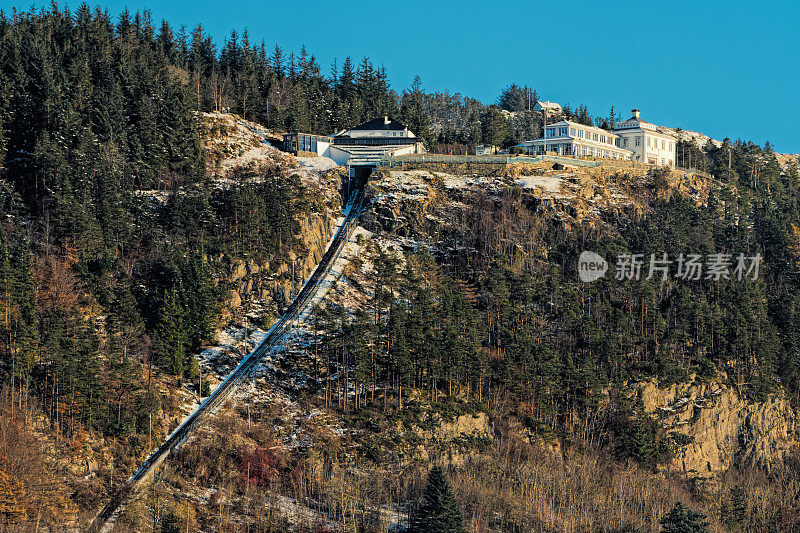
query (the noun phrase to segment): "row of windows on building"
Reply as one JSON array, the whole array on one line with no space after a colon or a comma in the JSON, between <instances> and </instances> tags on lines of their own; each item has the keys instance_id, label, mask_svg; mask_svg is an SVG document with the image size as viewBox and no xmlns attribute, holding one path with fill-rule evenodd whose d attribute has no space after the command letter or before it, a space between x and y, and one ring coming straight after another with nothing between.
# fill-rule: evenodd
<instances>
[{"instance_id":1,"label":"row of windows on building","mask_svg":"<svg viewBox=\"0 0 800 533\"><path fill-rule=\"evenodd\" d=\"M567 156L581 156L616 159L629 159L626 156L618 152L580 144L564 143L559 144L548 144L546 150L552 152Z\"/></svg>"},{"instance_id":2,"label":"row of windows on building","mask_svg":"<svg viewBox=\"0 0 800 533\"><path fill-rule=\"evenodd\" d=\"M550 138L557 137L565 137L569 134L571 138L583 139L604 144L614 145L614 137L602 133L587 131L579 128L567 127L553 127L546 130L546 137Z\"/></svg>"},{"instance_id":3,"label":"row of windows on building","mask_svg":"<svg viewBox=\"0 0 800 533\"><path fill-rule=\"evenodd\" d=\"M552 138L553 137L562 137L567 136L568 127L561 127L557 128L553 127L546 128L546 137Z\"/></svg>"},{"instance_id":4,"label":"row of windows on building","mask_svg":"<svg viewBox=\"0 0 800 533\"><path fill-rule=\"evenodd\" d=\"M648 136L646 140L647 147L657 149L659 144L659 139L655 139ZM673 149L673 143L670 141L666 141L662 139L660 142L660 149L672 151ZM623 148L628 148L629 144L629 138L621 138L622 143L617 145ZM641 135L633 137L635 147L641 146L642 139Z\"/></svg>"},{"instance_id":5,"label":"row of windows on building","mask_svg":"<svg viewBox=\"0 0 800 533\"><path fill-rule=\"evenodd\" d=\"M666 150L673 151L673 143L662 139L660 141L660 149L663 150L668 149ZM655 139L647 136L647 143L648 147L651 147L651 139L652 141L652 147L658 149L659 139Z\"/></svg>"},{"instance_id":6,"label":"row of windows on building","mask_svg":"<svg viewBox=\"0 0 800 533\"><path fill-rule=\"evenodd\" d=\"M613 136L595 132L583 130L579 128L567 127L552 127L546 129L546 137L549 138L570 136L569 137L577 139L583 139L603 144L614 145L621 148L628 148L629 144L629 138L616 138L616 142ZM660 149L673 151L673 142L661 139L656 139L645 135L647 147L658 149L660 140ZM633 136L635 148L641 146L642 136Z\"/></svg>"}]
</instances>

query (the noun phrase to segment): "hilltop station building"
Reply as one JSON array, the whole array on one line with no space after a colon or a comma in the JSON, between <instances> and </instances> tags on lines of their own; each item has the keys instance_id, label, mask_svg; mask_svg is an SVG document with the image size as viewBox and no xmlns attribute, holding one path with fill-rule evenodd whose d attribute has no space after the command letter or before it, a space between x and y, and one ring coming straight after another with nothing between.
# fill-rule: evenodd
<instances>
[{"instance_id":1,"label":"hilltop station building","mask_svg":"<svg viewBox=\"0 0 800 533\"><path fill-rule=\"evenodd\" d=\"M302 133L290 133L283 136L284 150L297 155L310 155L323 156L332 159L339 165L347 166L351 177L355 177L356 171L374 168L384 155L401 155L419 153L424 153L423 142L403 124L386 116L370 120L351 128L342 130L329 136L325 136Z\"/></svg>"},{"instance_id":2,"label":"hilltop station building","mask_svg":"<svg viewBox=\"0 0 800 533\"><path fill-rule=\"evenodd\" d=\"M611 131L566 120L546 125L544 138L522 142L521 146L529 154L538 154L553 153L562 156L620 159L670 167L674 167L676 159L676 138L657 126L641 119L639 109L633 109L631 118L624 121L615 123Z\"/></svg>"}]
</instances>

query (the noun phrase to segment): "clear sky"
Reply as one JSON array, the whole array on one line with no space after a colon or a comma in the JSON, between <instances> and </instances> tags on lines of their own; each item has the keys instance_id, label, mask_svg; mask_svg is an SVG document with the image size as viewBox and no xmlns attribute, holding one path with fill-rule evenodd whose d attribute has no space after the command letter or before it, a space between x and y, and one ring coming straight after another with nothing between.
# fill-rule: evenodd
<instances>
[{"instance_id":1,"label":"clear sky","mask_svg":"<svg viewBox=\"0 0 800 533\"><path fill-rule=\"evenodd\" d=\"M403 91L419 73L426 91L447 90L494 103L502 87L512 82L534 86L542 99L589 107L591 114L606 116L611 106L626 115L633 106L642 109L642 118L658 124L699 131L717 138L748 139L761 144L769 140L779 152L800 153L800 1L744 1L739 0L558 2L385 1L286 1L100 0L115 17L126 5L131 11L150 9L157 24L163 17L176 26L202 24L220 45L229 31L247 28L253 41L297 51L303 43L326 70L334 58L367 56L386 67L394 90ZM0 0L0 9L29 8L30 2ZM65 3L72 9L81 2L69 0Z\"/></svg>"}]
</instances>

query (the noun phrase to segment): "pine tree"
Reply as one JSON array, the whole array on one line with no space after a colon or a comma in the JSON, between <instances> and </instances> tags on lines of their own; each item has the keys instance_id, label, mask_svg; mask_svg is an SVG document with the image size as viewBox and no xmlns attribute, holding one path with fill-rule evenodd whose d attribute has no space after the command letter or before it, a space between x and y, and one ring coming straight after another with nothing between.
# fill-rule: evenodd
<instances>
[{"instance_id":1,"label":"pine tree","mask_svg":"<svg viewBox=\"0 0 800 533\"><path fill-rule=\"evenodd\" d=\"M423 494L423 501L412 520L411 533L461 533L466 531L463 525L462 513L453 494L448 481L441 467L435 465L430 471L426 488Z\"/></svg>"},{"instance_id":2,"label":"pine tree","mask_svg":"<svg viewBox=\"0 0 800 533\"><path fill-rule=\"evenodd\" d=\"M661 519L662 529L662 533L706 533L709 531L708 527L709 523L705 521L706 516L691 509L684 506L682 503L678 502L668 514Z\"/></svg>"},{"instance_id":3,"label":"pine tree","mask_svg":"<svg viewBox=\"0 0 800 533\"><path fill-rule=\"evenodd\" d=\"M181 529L181 521L179 517L174 512L170 511L161 519L161 533L180 533Z\"/></svg>"},{"instance_id":4,"label":"pine tree","mask_svg":"<svg viewBox=\"0 0 800 533\"><path fill-rule=\"evenodd\" d=\"M421 80L419 76L415 76L410 90L403 92L401 112L401 118L407 127L418 137L424 139L429 142L430 133L429 128L430 118L425 108L425 93L423 92Z\"/></svg>"},{"instance_id":5,"label":"pine tree","mask_svg":"<svg viewBox=\"0 0 800 533\"><path fill-rule=\"evenodd\" d=\"M487 109L482 121L483 126L482 139L484 143L497 146L505 146L509 138L508 123L505 117L502 113L499 108L492 106Z\"/></svg>"},{"instance_id":6,"label":"pine tree","mask_svg":"<svg viewBox=\"0 0 800 533\"><path fill-rule=\"evenodd\" d=\"M7 141L3 126L3 120L4 118L2 113L0 113L0 170L4 169L3 168L3 162L6 150ZM6 105L3 101L2 97L0 97L0 107L5 109ZM0 85L0 91L2 91L2 85Z\"/></svg>"},{"instance_id":7,"label":"pine tree","mask_svg":"<svg viewBox=\"0 0 800 533\"><path fill-rule=\"evenodd\" d=\"M180 303L177 290L173 287L165 296L155 334L156 348L159 364L171 373L177 375L183 375L185 367L185 362L188 352L189 340L186 327L186 314Z\"/></svg>"},{"instance_id":8,"label":"pine tree","mask_svg":"<svg viewBox=\"0 0 800 533\"><path fill-rule=\"evenodd\" d=\"M795 272L800 273L800 227L790 222L790 229L789 234L787 237L789 250L791 254L794 265Z\"/></svg>"},{"instance_id":9,"label":"pine tree","mask_svg":"<svg viewBox=\"0 0 800 533\"><path fill-rule=\"evenodd\" d=\"M138 308L138 304L131 291L130 282L125 280L117 285L114 290L114 299L111 306L112 314L109 319L110 330L118 336L118 340L119 346L122 350L123 357L127 358L129 349L139 340L144 333L144 323Z\"/></svg>"},{"instance_id":10,"label":"pine tree","mask_svg":"<svg viewBox=\"0 0 800 533\"><path fill-rule=\"evenodd\" d=\"M656 453L656 443L651 422L646 414L637 412L635 419L632 423L633 425L631 437L632 439L632 449L631 454L639 463L649 463Z\"/></svg>"},{"instance_id":11,"label":"pine tree","mask_svg":"<svg viewBox=\"0 0 800 533\"><path fill-rule=\"evenodd\" d=\"M192 349L196 349L203 343L211 339L216 327L216 307L217 295L214 289L213 280L207 264L196 253L180 264L181 281L181 299L186 309L185 322L189 345Z\"/></svg>"},{"instance_id":12,"label":"pine tree","mask_svg":"<svg viewBox=\"0 0 800 533\"><path fill-rule=\"evenodd\" d=\"M721 513L726 526L730 529L737 530L746 522L747 518L748 505L746 492L742 487L738 485L730 489L730 499L728 504L723 506Z\"/></svg>"}]
</instances>

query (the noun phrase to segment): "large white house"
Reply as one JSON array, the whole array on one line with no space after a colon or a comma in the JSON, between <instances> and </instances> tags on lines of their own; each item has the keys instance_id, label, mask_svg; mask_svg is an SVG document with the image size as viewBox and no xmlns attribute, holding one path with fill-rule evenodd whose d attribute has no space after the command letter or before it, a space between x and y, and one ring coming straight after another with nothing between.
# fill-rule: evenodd
<instances>
[{"instance_id":1,"label":"large white house","mask_svg":"<svg viewBox=\"0 0 800 533\"><path fill-rule=\"evenodd\" d=\"M540 154L551 152L564 156L587 157L594 157L629 160L632 154L630 150L620 147L619 136L603 129L566 120L563 120L552 124L548 124L545 130L545 137L529 141L524 141L522 145L526 152L532 154Z\"/></svg>"},{"instance_id":2,"label":"large white house","mask_svg":"<svg viewBox=\"0 0 800 533\"><path fill-rule=\"evenodd\" d=\"M676 157L676 138L659 127L640 118L640 113L639 109L633 109L631 118L614 124L612 131L618 136L620 141L619 146L632 152L631 160L664 166L675 167Z\"/></svg>"}]
</instances>

